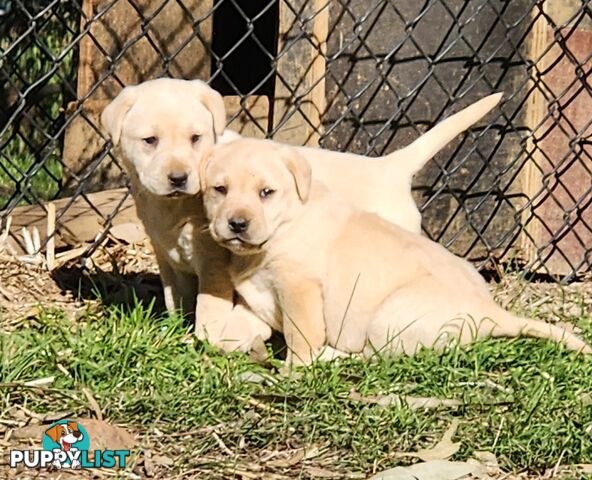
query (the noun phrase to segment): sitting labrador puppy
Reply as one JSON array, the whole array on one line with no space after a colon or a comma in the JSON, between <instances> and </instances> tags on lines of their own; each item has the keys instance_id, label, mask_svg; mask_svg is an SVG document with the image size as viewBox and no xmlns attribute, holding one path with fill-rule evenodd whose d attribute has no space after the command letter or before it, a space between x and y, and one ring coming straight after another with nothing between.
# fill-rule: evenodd
<instances>
[{"instance_id":1,"label":"sitting labrador puppy","mask_svg":"<svg viewBox=\"0 0 592 480\"><path fill-rule=\"evenodd\" d=\"M495 304L485 281L469 263L455 256L437 243L386 221L377 215L365 212L344 201L312 177L310 164L296 151L265 140L243 139L216 147L202 165L200 174L205 208L213 238L218 244L232 252L230 274L235 288L255 314L275 329L283 332L289 349L288 362L307 365L316 358L326 344L339 352L372 356L377 352L414 354L421 347L443 348L453 341L465 344L478 338L523 335L563 342L568 348L588 353L592 350L583 340L562 328L540 321L517 317Z\"/></svg>"},{"instance_id":2,"label":"sitting labrador puppy","mask_svg":"<svg viewBox=\"0 0 592 480\"><path fill-rule=\"evenodd\" d=\"M124 163L130 177L138 214L154 247L164 288L166 308L171 312L182 309L188 312L195 312L198 281L200 277L196 317L196 333L217 345L230 331L239 338L243 335L268 335L268 326L252 318L252 328L243 320L250 315L241 309L241 320L229 325L227 314L234 315L232 307L233 291L224 269L228 253L214 244L206 231L207 225L201 204L194 199L199 193L198 167L205 153L217 143L222 143L240 136L225 129L226 116L222 97L204 82L169 79L158 79L125 88L103 111L101 121L115 145L121 144ZM411 194L411 180L414 173L453 138L479 120L501 100L500 93L485 98L444 120L407 147L381 158L373 159L358 155L291 146L309 161L313 169L313 176L324 183L337 194L361 208L375 213L410 230L419 232L421 219ZM239 342L241 349L248 349L249 339Z\"/></svg>"}]
</instances>

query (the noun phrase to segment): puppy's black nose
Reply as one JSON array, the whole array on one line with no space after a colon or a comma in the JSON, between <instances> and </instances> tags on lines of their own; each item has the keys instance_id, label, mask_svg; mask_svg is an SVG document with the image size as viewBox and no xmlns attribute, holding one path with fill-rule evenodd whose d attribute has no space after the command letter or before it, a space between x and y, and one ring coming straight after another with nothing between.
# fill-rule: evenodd
<instances>
[{"instance_id":1,"label":"puppy's black nose","mask_svg":"<svg viewBox=\"0 0 592 480\"><path fill-rule=\"evenodd\" d=\"M171 186L177 188L182 188L186 185L188 177L187 173L183 172L173 172L168 175L168 179Z\"/></svg>"},{"instance_id":2,"label":"puppy's black nose","mask_svg":"<svg viewBox=\"0 0 592 480\"><path fill-rule=\"evenodd\" d=\"M82 433L79 431L75 430L74 429L73 434L76 438L80 438L82 437Z\"/></svg>"},{"instance_id":3,"label":"puppy's black nose","mask_svg":"<svg viewBox=\"0 0 592 480\"><path fill-rule=\"evenodd\" d=\"M241 217L236 217L238 218L232 218L228 221L229 229L234 233L241 233L246 231L250 222L246 219Z\"/></svg>"}]
</instances>

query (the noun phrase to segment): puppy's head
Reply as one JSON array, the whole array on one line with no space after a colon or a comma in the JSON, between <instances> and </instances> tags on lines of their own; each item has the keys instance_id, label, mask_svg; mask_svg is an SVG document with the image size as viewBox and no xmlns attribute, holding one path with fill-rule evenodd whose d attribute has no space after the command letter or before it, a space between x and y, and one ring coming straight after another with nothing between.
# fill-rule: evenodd
<instances>
[{"instance_id":1,"label":"puppy's head","mask_svg":"<svg viewBox=\"0 0 592 480\"><path fill-rule=\"evenodd\" d=\"M249 139L242 139L223 145L216 145L210 156L203 161L200 174L206 212L210 221L210 231L215 241L238 255L247 255L261 252L277 230L294 216L298 209L308 198L311 182L311 173L309 163L293 149L269 141Z\"/></svg>"},{"instance_id":2,"label":"puppy's head","mask_svg":"<svg viewBox=\"0 0 592 480\"><path fill-rule=\"evenodd\" d=\"M193 195L198 193L200 185L198 171L202 157L213 147L217 136L224 131L226 118L222 96L200 80L191 81L163 78L124 88L121 92L102 112L101 123L116 146L120 142L130 175L138 179L143 187L154 194L164 196Z\"/></svg>"}]
</instances>

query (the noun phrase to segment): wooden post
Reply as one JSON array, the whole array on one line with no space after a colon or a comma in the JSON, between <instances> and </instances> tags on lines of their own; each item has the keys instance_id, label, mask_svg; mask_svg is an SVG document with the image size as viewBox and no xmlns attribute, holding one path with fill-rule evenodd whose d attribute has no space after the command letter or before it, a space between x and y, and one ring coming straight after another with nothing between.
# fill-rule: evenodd
<instances>
[{"instance_id":1,"label":"wooden post","mask_svg":"<svg viewBox=\"0 0 592 480\"><path fill-rule=\"evenodd\" d=\"M575 270L586 271L586 265L579 265L586 257L586 250L592 243L592 208L589 191L591 181L592 159L585 152L575 153L570 142L574 136L591 134L589 124L592 99L588 92L576 78L576 69L573 59L583 65L589 55L592 42L592 22L584 20L574 27L573 21L563 29L568 54L555 39L553 30L546 17L538 16L531 34L529 56L534 63L532 84L534 88L526 107L526 122L532 133L527 146L530 159L525 168L522 179L524 193L532 200L532 205L523 214L524 232L521 238L521 245L526 261L540 271L553 274L568 274ZM547 16L558 26L566 24L581 8L581 2L576 0L549 0L542 5ZM534 15L539 12L535 6ZM551 104L557 98L557 104Z\"/></svg>"},{"instance_id":2,"label":"wooden post","mask_svg":"<svg viewBox=\"0 0 592 480\"><path fill-rule=\"evenodd\" d=\"M291 0L287 2L280 0L279 13L278 57L276 71L272 132L274 139L281 142L298 145L309 145L318 146L321 128L321 119L325 109L325 58L329 16L329 0Z\"/></svg>"}]
</instances>

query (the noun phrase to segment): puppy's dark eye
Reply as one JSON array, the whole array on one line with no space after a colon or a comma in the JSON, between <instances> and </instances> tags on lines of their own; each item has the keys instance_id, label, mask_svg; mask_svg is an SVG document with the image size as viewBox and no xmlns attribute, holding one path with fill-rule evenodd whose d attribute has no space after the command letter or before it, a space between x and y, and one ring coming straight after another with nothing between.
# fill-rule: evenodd
<instances>
[{"instance_id":1,"label":"puppy's dark eye","mask_svg":"<svg viewBox=\"0 0 592 480\"><path fill-rule=\"evenodd\" d=\"M260 190L259 195L262 198L266 198L270 196L276 191L270 188L264 188Z\"/></svg>"},{"instance_id":2,"label":"puppy's dark eye","mask_svg":"<svg viewBox=\"0 0 592 480\"><path fill-rule=\"evenodd\" d=\"M191 141L193 145L201 140L201 135L197 134L193 134L191 137Z\"/></svg>"},{"instance_id":3,"label":"puppy's dark eye","mask_svg":"<svg viewBox=\"0 0 592 480\"><path fill-rule=\"evenodd\" d=\"M227 193L227 188L224 186L215 186L214 189L217 192L223 195L226 195Z\"/></svg>"},{"instance_id":4,"label":"puppy's dark eye","mask_svg":"<svg viewBox=\"0 0 592 480\"><path fill-rule=\"evenodd\" d=\"M158 142L158 138L154 136L150 136L142 139L144 143L148 145L155 146Z\"/></svg>"}]
</instances>

